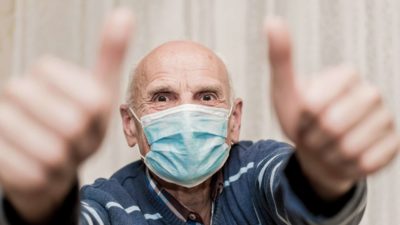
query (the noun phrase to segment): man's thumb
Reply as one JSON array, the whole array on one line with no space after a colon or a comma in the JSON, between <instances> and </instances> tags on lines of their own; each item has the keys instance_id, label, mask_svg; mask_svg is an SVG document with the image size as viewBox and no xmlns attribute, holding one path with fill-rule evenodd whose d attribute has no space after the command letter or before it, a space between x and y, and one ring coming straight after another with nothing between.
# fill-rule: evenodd
<instances>
[{"instance_id":1,"label":"man's thumb","mask_svg":"<svg viewBox=\"0 0 400 225\"><path fill-rule=\"evenodd\" d=\"M267 19L265 26L268 43L271 72L271 94L275 109L283 130L290 139L295 139L295 132L299 108L299 102L298 95L292 62L292 50L289 32L287 27L283 21L274 18L274 19Z\"/></svg>"},{"instance_id":2,"label":"man's thumb","mask_svg":"<svg viewBox=\"0 0 400 225\"><path fill-rule=\"evenodd\" d=\"M133 15L128 9L118 9L113 11L109 17L105 21L100 40L99 52L94 67L94 74L100 78L105 84L111 88L117 87L119 83L119 78L120 68L123 62L125 54L129 44L133 30Z\"/></svg>"},{"instance_id":3,"label":"man's thumb","mask_svg":"<svg viewBox=\"0 0 400 225\"><path fill-rule=\"evenodd\" d=\"M290 94L295 90L295 82L294 73L292 65L292 50L289 32L287 27L284 22L278 19L274 18L275 19L268 19L265 26L268 41L269 55L271 70L272 87L274 91L278 91L285 95Z\"/></svg>"}]
</instances>

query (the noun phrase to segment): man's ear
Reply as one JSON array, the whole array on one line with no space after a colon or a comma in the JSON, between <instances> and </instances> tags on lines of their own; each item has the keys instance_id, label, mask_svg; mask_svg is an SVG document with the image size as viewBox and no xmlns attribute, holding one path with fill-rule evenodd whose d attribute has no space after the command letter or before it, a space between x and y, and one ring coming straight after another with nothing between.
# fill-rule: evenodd
<instances>
[{"instance_id":1,"label":"man's ear","mask_svg":"<svg viewBox=\"0 0 400 225\"><path fill-rule=\"evenodd\" d=\"M123 129L124 133L128 146L133 147L137 144L137 130L135 124L135 122L130 113L128 105L124 104L123 103L120 107L120 113L123 125Z\"/></svg>"},{"instance_id":2,"label":"man's ear","mask_svg":"<svg viewBox=\"0 0 400 225\"><path fill-rule=\"evenodd\" d=\"M232 110L229 122L228 139L228 141L232 143L228 143L228 144L235 143L239 142L239 140L241 124L242 111L243 103L242 99L238 98L236 99L235 99Z\"/></svg>"}]
</instances>

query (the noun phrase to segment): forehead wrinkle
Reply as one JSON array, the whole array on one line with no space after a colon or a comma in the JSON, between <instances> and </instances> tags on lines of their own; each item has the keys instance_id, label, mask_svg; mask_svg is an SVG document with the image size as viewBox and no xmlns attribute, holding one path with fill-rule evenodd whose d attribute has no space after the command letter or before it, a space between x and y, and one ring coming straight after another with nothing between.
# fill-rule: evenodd
<instances>
[{"instance_id":1,"label":"forehead wrinkle","mask_svg":"<svg viewBox=\"0 0 400 225\"><path fill-rule=\"evenodd\" d=\"M166 66L168 70L172 67L172 69L178 69L175 67L181 66L181 70L183 65L189 66L189 68L185 68L187 71L200 70L211 70L215 69L216 75L221 82L226 86L227 94L229 97L231 94L231 86L228 72L227 71L226 66L221 58L208 48L197 43L189 41L171 41L173 42L168 42L160 46L153 50L142 59L136 69L133 75L130 86L134 86L130 90L130 95L133 95L132 99L135 103L138 99L140 91L146 84L146 78L151 77L151 69L163 67L161 71L164 72ZM202 62L207 66L199 66L199 68L191 68L190 67L193 62ZM186 63L177 63L181 60ZM188 60L188 58L195 59L199 60Z\"/></svg>"},{"instance_id":2,"label":"forehead wrinkle","mask_svg":"<svg viewBox=\"0 0 400 225\"><path fill-rule=\"evenodd\" d=\"M204 92L214 92L220 97L226 98L226 95L225 97L224 92L221 86L217 84L207 84L203 85L200 85L193 88L193 92L195 93Z\"/></svg>"},{"instance_id":3,"label":"forehead wrinkle","mask_svg":"<svg viewBox=\"0 0 400 225\"><path fill-rule=\"evenodd\" d=\"M175 80L168 77L164 77L162 78L158 78L151 80L145 88L144 86L145 91L144 91L146 95L150 95L163 90L166 91L178 92L180 83Z\"/></svg>"},{"instance_id":4,"label":"forehead wrinkle","mask_svg":"<svg viewBox=\"0 0 400 225\"><path fill-rule=\"evenodd\" d=\"M140 89L142 86L144 82L142 74L143 73L142 62L140 62L136 67L133 72L132 76L128 89L128 98L127 103L134 106L134 107L138 104L138 100L140 97Z\"/></svg>"}]
</instances>

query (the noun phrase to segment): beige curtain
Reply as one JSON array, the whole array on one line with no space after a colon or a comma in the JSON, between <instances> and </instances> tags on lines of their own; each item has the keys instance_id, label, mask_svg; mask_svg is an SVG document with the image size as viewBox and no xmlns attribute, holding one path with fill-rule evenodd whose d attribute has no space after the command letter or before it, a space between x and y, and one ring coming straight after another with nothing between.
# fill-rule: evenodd
<instances>
[{"instance_id":1,"label":"beige curtain","mask_svg":"<svg viewBox=\"0 0 400 225\"><path fill-rule=\"evenodd\" d=\"M347 61L356 66L365 78L374 83L381 89L388 104L395 112L397 121L400 121L400 108L398 103L400 79L400 0L337 0L333 1L323 0L186 0L126 0L122 1L88 0L51 1L47 0L0 0L0 79L1 85L14 76L22 76L24 69L28 66L40 55L48 53L70 60L83 66L90 67L96 52L97 36L104 15L115 6L124 5L135 11L137 22L137 27L133 51L128 55L123 73L122 86L126 87L129 73L141 56L154 47L166 41L176 39L189 39L201 42L218 52L226 61L231 72L236 95L244 98L245 106L241 139L262 139L270 138L283 139L272 111L268 94L269 75L265 55L265 41L260 32L265 15L279 15L287 19L291 28L295 45L295 64L300 77L310 77L324 67ZM385 170L369 178L369 200L367 210L362 225L400 225L400 162L398 160ZM98 177L107 177L120 167L138 158L137 149L129 149L125 143L116 105L115 114L102 149L81 168L82 183L89 183ZM125 91L121 89L121 104Z\"/></svg>"}]
</instances>

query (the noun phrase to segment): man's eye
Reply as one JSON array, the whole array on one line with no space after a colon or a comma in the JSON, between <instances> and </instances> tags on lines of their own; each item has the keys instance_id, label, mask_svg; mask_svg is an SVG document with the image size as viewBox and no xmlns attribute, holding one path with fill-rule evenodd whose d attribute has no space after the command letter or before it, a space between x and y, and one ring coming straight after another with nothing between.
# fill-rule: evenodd
<instances>
[{"instance_id":1,"label":"man's eye","mask_svg":"<svg viewBox=\"0 0 400 225\"><path fill-rule=\"evenodd\" d=\"M213 98L209 95L204 95L202 99L202 100L207 101L213 100L211 99Z\"/></svg>"},{"instance_id":2,"label":"man's eye","mask_svg":"<svg viewBox=\"0 0 400 225\"><path fill-rule=\"evenodd\" d=\"M155 100L158 102L164 102L168 101L168 100L167 96L163 95L159 95L158 97L157 95Z\"/></svg>"},{"instance_id":3,"label":"man's eye","mask_svg":"<svg viewBox=\"0 0 400 225\"><path fill-rule=\"evenodd\" d=\"M166 102L170 101L172 96L171 95L170 93L157 93L155 94L154 94L151 100L153 102Z\"/></svg>"},{"instance_id":4,"label":"man's eye","mask_svg":"<svg viewBox=\"0 0 400 225\"><path fill-rule=\"evenodd\" d=\"M216 97L212 94L204 94L201 96L201 100L204 101L211 101L216 99Z\"/></svg>"}]
</instances>

